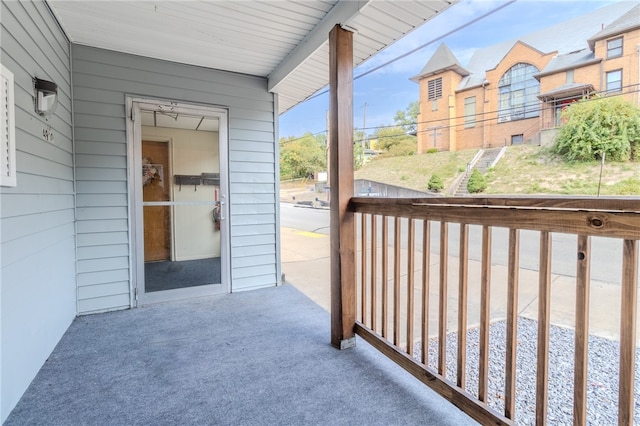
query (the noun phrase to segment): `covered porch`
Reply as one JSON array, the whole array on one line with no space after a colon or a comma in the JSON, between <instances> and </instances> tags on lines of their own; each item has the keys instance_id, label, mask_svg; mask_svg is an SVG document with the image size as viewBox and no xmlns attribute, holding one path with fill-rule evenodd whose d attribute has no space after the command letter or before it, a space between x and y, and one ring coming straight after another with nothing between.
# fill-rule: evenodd
<instances>
[{"instance_id":1,"label":"covered porch","mask_svg":"<svg viewBox=\"0 0 640 426\"><path fill-rule=\"evenodd\" d=\"M91 394L85 386L97 384L99 391L91 398L101 400L106 388L118 397L104 398L112 403L128 392L114 384L117 377L135 377L145 363L131 354L130 332L138 338L155 335L147 330L159 324L139 320L138 313L102 314L203 295L207 301L214 294L247 292L281 285L278 205L278 116L329 84L329 68L351 74L356 66L449 7L456 1L68 2L63 0L1 1L2 148L8 153L0 163L8 179L0 179L0 423L8 417L62 338L79 340L74 347L94 350L99 359L120 359L118 364L86 359L107 381L102 382L93 374L74 374L86 392L69 396L58 394L58 406L72 407L78 395ZM221 276L184 289L167 289L164 294L147 284L146 262L220 259ZM110 326L96 324L95 335L117 347L127 358L117 358L109 346L93 348L72 330L94 320L75 318L86 314L97 314L96 319L127 318L116 327L122 338L109 337ZM207 250L188 251L194 239L181 238L183 227L197 222L177 219L184 205L199 211ZM335 46L329 47L328 32L349 33L354 39L337 64L330 64L330 50L334 54ZM237 335L249 342L256 328L243 331L236 318L252 317L241 310L229 316L209 320L229 324L224 336ZM340 87L341 117L351 113L351 84ZM349 122L340 123L340 138L332 141L343 148L351 148ZM145 199L146 176L166 190ZM176 356L191 366L198 355L166 350L167 359ZM25 422L75 423L75 417L44 417ZM137 388L125 399L136 406L145 405L140 395L148 395ZM193 132L202 131L200 124L213 121L200 146ZM154 239L144 226L156 222L163 231ZM152 251L144 245L151 238L163 256L144 256ZM193 185L190 199L180 199L181 185ZM109 412L90 402L100 423ZM290 343L275 341L277 347L291 356ZM63 375L50 388L63 389L68 382ZM157 141L162 147L152 156L145 149ZM192 388L195 394L207 389L202 379ZM158 115L173 120L172 126L159 124ZM196 125L182 129L177 122L182 118ZM115 371L115 366L134 365L134 370ZM264 300L245 297L263 309ZM173 364L160 364L160 370L174 370ZM234 356L224 368L235 370ZM261 362L268 350L256 350ZM223 421L238 423L230 414ZM198 320L184 330L197 329ZM202 353L211 353L209 348L199 349Z\"/></svg>"},{"instance_id":2,"label":"covered porch","mask_svg":"<svg viewBox=\"0 0 640 426\"><path fill-rule=\"evenodd\" d=\"M356 349L337 351L329 344L329 314L291 285L281 287L146 306L138 309L80 317L75 320L4 425L85 424L278 424L385 425L394 424L457 425L476 423L362 340Z\"/></svg>"},{"instance_id":3,"label":"covered porch","mask_svg":"<svg viewBox=\"0 0 640 426\"><path fill-rule=\"evenodd\" d=\"M11 322L11 340L3 335L3 399L8 424L204 424L472 424L452 403L484 423L512 424L515 400L520 229L539 232L538 315L535 404L537 425L547 423L551 288L552 234L568 233L579 236L571 257L576 258L574 422L586 425L586 406L591 237L616 238L623 246L621 292L616 309L620 310L619 424L632 424L634 416L639 221L638 200L535 200L525 199L369 200L353 197L353 66L364 60L354 39L366 42L367 12L392 17L370 5L340 1L311 21L313 30L297 36L295 46L281 53L281 61L258 70L203 62L196 70L179 58L130 56L122 46L77 37L66 44L69 60L65 124L52 124L67 131L65 157L66 252L63 261L51 260L53 276L66 266L66 277L50 284L52 296L35 305L25 295L44 294L37 285L52 279L30 275L29 256L40 259L39 253L12 251L16 266L2 277L18 289L3 299L3 326ZM140 245L130 224L136 204L131 143L125 138L136 111L123 103L129 94L224 107L229 122L229 199L227 222L231 293L149 306L138 304L132 259L140 255ZM280 286L279 210L274 198L278 188L277 114L305 98L330 82L331 212L331 316L290 286ZM489 407L489 350L492 227L509 229L507 291L508 295L504 404L500 413ZM474 281L480 289L478 397L466 391L465 379L468 290ZM20 134L18 178L31 204L36 185L24 178L36 168L53 181L55 167L23 155L38 148L60 149ZM457 284L459 296L455 326L448 325L449 223L460 225ZM482 226L482 269L473 272L467 265L469 226ZM429 334L429 299L437 303L437 363L434 369L426 357ZM68 13L67 31L96 13L64 2L47 2L60 14ZM446 335L457 330L460 341L456 355L456 384L446 372ZM430 279L430 224L440 229L438 276ZM103 305L82 310L80 293L86 286L98 292ZM21 120L32 118L30 95L22 87ZM416 221L422 223L422 257L415 255ZM15 209L10 218L28 228L20 219L30 209ZM422 360L414 357L415 336L422 339ZM79 314L135 307L130 310L73 318ZM388 44L418 23L388 35ZM105 169L105 181L93 181L95 169ZM29 85L33 71L15 73ZM36 29L42 11L30 11ZM425 299L437 282L438 297ZM4 375L18 369L25 370L15 379ZM42 224L55 212L35 218ZM369 46L368 56L385 44ZM14 246L28 247L16 236ZM145 11L155 17L163 8ZM32 383L31 376L48 359ZM22 55L28 48L10 47ZM255 176L256 164L261 166L262 176ZM29 303L30 315L19 305ZM297 84L319 76L312 84ZM237 16L254 16L244 9ZM250 268L262 261L260 272ZM140 73L129 75L134 64ZM433 9L418 21L437 13ZM110 272L120 271L118 282ZM374 2L387 7L393 2Z\"/></svg>"}]
</instances>

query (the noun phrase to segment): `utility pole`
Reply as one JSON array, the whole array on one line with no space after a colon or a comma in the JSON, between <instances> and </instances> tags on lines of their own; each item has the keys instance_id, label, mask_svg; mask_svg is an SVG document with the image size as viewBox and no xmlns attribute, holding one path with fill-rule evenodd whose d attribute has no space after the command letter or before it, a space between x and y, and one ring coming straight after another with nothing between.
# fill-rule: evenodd
<instances>
[{"instance_id":1,"label":"utility pole","mask_svg":"<svg viewBox=\"0 0 640 426\"><path fill-rule=\"evenodd\" d=\"M364 150L366 147L366 142L367 138L366 133L366 118L367 108L367 104L365 101L364 106L363 125L363 133L362 146Z\"/></svg>"},{"instance_id":2,"label":"utility pole","mask_svg":"<svg viewBox=\"0 0 640 426\"><path fill-rule=\"evenodd\" d=\"M328 109L326 112L326 127L327 131L326 136L326 153L327 175L327 179L326 186L330 187L330 174L331 176L330 167L331 162L330 159L330 149L331 145L330 140L330 112Z\"/></svg>"}]
</instances>

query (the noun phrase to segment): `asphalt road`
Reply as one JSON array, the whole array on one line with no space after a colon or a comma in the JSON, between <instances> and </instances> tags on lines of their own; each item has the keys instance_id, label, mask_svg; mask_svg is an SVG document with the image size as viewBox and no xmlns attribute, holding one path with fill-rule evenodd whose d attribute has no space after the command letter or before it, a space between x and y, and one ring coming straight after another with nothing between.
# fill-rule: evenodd
<instances>
[{"instance_id":1,"label":"asphalt road","mask_svg":"<svg viewBox=\"0 0 640 426\"><path fill-rule=\"evenodd\" d=\"M280 203L281 211L280 225L284 227L295 229L303 231L320 233L328 235L329 231L330 221L329 210L312 208L305 206L304 207L289 203Z\"/></svg>"},{"instance_id":2,"label":"asphalt road","mask_svg":"<svg viewBox=\"0 0 640 426\"><path fill-rule=\"evenodd\" d=\"M591 279L618 285L621 281L622 259L622 240L592 237ZM329 210L306 208L287 203L281 203L281 226L303 231L329 234ZM577 238L573 235L553 233L552 238L552 273L570 276L576 276ZM537 270L539 263L539 233L535 231L521 231L520 240L520 266L527 269ZM492 228L492 265L507 265L508 228ZM481 246L482 230L480 226L471 226L469 234L469 258L473 260L481 260ZM457 258L459 250L459 225L449 224L449 255ZM440 225L434 222L431 227L431 250L439 250ZM416 248L422 247L422 224L420 220L416 225ZM407 224L405 219L402 224L401 245L406 248L407 236ZM392 231L393 225L390 221L389 227Z\"/></svg>"}]
</instances>

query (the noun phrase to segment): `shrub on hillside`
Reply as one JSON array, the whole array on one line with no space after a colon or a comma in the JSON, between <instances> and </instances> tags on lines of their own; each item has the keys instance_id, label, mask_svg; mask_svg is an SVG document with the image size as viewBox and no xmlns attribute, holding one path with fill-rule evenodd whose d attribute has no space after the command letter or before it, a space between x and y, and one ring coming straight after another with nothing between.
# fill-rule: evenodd
<instances>
[{"instance_id":1,"label":"shrub on hillside","mask_svg":"<svg viewBox=\"0 0 640 426\"><path fill-rule=\"evenodd\" d=\"M467 184L467 189L469 193L476 193L483 192L487 187L487 181L484 175L483 175L475 168L471 174L471 175Z\"/></svg>"},{"instance_id":2,"label":"shrub on hillside","mask_svg":"<svg viewBox=\"0 0 640 426\"><path fill-rule=\"evenodd\" d=\"M415 142L411 141L402 141L389 147L387 151L384 156L394 157L399 156L410 156L414 155L416 150L416 146Z\"/></svg>"},{"instance_id":3,"label":"shrub on hillside","mask_svg":"<svg viewBox=\"0 0 640 426\"><path fill-rule=\"evenodd\" d=\"M444 184L442 180L439 175L435 174L433 174L429 180L428 185L428 189L432 191L438 192L444 189Z\"/></svg>"},{"instance_id":4,"label":"shrub on hillside","mask_svg":"<svg viewBox=\"0 0 640 426\"><path fill-rule=\"evenodd\" d=\"M584 99L570 105L561 115L564 121L554 147L555 152L562 155L569 161L585 162L601 159L604 153L606 161L640 161L640 108L629 101L616 97Z\"/></svg>"},{"instance_id":5,"label":"shrub on hillside","mask_svg":"<svg viewBox=\"0 0 640 426\"><path fill-rule=\"evenodd\" d=\"M417 144L416 137L411 135L408 135L402 126L392 126L377 129L373 134L368 137L369 140L375 140L376 150L384 151L383 152L382 156L386 157L403 156L409 156L415 154Z\"/></svg>"},{"instance_id":6,"label":"shrub on hillside","mask_svg":"<svg viewBox=\"0 0 640 426\"><path fill-rule=\"evenodd\" d=\"M430 148L426 150L427 155L428 154L435 153L439 152L438 148Z\"/></svg>"}]
</instances>

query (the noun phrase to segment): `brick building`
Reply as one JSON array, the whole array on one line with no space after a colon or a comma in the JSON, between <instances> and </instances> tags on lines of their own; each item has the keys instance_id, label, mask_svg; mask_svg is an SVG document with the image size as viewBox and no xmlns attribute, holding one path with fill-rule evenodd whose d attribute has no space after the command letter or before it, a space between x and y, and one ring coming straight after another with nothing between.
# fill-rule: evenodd
<instances>
[{"instance_id":1,"label":"brick building","mask_svg":"<svg viewBox=\"0 0 640 426\"><path fill-rule=\"evenodd\" d=\"M619 95L639 104L640 76L640 6L633 2L619 2L557 25L519 38L476 50L466 66L462 66L452 51L443 42L428 61L420 73L411 79L419 84L420 102L417 131L418 135L418 154L432 148L454 151L475 148L489 148L523 143L550 144L556 135L562 109L572 102L595 93L603 95Z\"/></svg>"}]
</instances>

